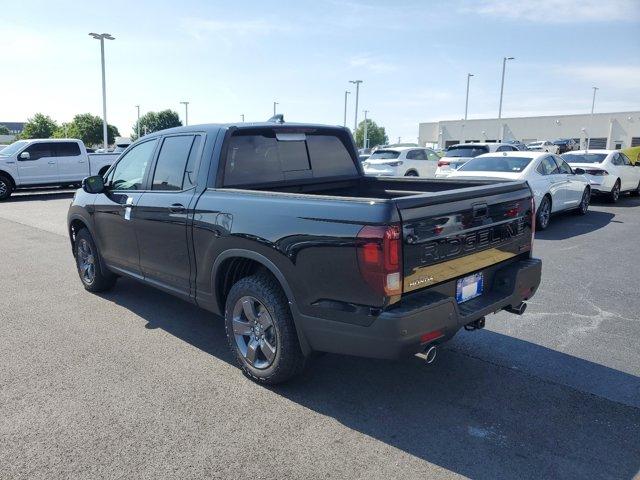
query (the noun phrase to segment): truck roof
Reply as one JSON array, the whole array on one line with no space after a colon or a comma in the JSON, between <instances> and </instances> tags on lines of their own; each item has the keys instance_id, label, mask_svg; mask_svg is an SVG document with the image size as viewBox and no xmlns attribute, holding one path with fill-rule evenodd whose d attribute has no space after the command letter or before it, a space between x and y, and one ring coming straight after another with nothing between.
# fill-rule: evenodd
<instances>
[{"instance_id":1,"label":"truck roof","mask_svg":"<svg viewBox=\"0 0 640 480\"><path fill-rule=\"evenodd\" d=\"M221 123L201 124L177 127L167 129L155 132L145 135L147 137L172 133L203 132L216 132L222 129L226 130L232 128L242 129L265 128L271 128L284 129L289 128L298 129L302 128L321 129L332 129L348 131L348 129L340 125L330 125L306 123L296 123L288 122L284 123L266 122L236 122L232 123Z\"/></svg>"}]
</instances>

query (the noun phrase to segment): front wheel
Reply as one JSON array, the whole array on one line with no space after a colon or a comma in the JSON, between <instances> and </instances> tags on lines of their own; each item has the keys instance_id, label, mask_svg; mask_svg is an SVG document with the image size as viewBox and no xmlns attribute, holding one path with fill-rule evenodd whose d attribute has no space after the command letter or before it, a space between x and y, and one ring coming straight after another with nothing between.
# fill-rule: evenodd
<instances>
[{"instance_id":1,"label":"front wheel","mask_svg":"<svg viewBox=\"0 0 640 480\"><path fill-rule=\"evenodd\" d=\"M12 192L12 185L10 181L6 176L2 175L0 175L0 201L5 200L10 197L10 196Z\"/></svg>"},{"instance_id":2,"label":"front wheel","mask_svg":"<svg viewBox=\"0 0 640 480\"><path fill-rule=\"evenodd\" d=\"M409 171L405 173L405 176L412 177L417 177L419 176L417 172L413 171Z\"/></svg>"},{"instance_id":3,"label":"front wheel","mask_svg":"<svg viewBox=\"0 0 640 480\"><path fill-rule=\"evenodd\" d=\"M113 273L104 270L99 259L99 253L90 233L85 227L77 233L75 240L75 256L78 273L81 281L86 290L92 292L101 292L109 290L115 285L117 278Z\"/></svg>"},{"instance_id":4,"label":"front wheel","mask_svg":"<svg viewBox=\"0 0 640 480\"><path fill-rule=\"evenodd\" d=\"M548 227L550 219L551 213L551 202L549 197L545 196L542 200L540 205L536 214L536 225L538 230L544 230Z\"/></svg>"},{"instance_id":5,"label":"front wheel","mask_svg":"<svg viewBox=\"0 0 640 480\"><path fill-rule=\"evenodd\" d=\"M227 298L225 309L225 325L228 342L243 373L256 382L266 384L277 384L288 380L301 372L305 365L305 358L301 350L295 327L286 297L277 281L270 274L262 272L239 280L231 289Z\"/></svg>"},{"instance_id":6,"label":"front wheel","mask_svg":"<svg viewBox=\"0 0 640 480\"><path fill-rule=\"evenodd\" d=\"M581 200L581 201L578 207L577 212L579 215L586 215L588 211L590 200L590 189L586 188L583 193Z\"/></svg>"}]
</instances>

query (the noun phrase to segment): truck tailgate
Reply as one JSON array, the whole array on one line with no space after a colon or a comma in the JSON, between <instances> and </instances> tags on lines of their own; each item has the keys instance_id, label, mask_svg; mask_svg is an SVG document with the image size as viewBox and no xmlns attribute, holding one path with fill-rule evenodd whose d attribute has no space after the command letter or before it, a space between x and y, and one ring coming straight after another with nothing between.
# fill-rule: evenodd
<instances>
[{"instance_id":1,"label":"truck tailgate","mask_svg":"<svg viewBox=\"0 0 640 480\"><path fill-rule=\"evenodd\" d=\"M395 199L402 220L403 240L403 292L407 293L434 285L478 271L531 250L533 213L530 190L526 182L504 182L495 184L461 189L448 192L439 192L436 196L422 195Z\"/></svg>"}]
</instances>

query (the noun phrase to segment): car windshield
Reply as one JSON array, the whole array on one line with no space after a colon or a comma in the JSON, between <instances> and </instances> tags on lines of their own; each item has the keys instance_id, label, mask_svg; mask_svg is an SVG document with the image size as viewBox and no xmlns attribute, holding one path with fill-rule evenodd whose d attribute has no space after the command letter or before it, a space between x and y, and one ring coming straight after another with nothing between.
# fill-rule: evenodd
<instances>
[{"instance_id":1,"label":"car windshield","mask_svg":"<svg viewBox=\"0 0 640 480\"><path fill-rule=\"evenodd\" d=\"M371 160L378 160L395 159L399 157L400 153L401 152L390 150L379 150L375 152L368 158Z\"/></svg>"},{"instance_id":2,"label":"car windshield","mask_svg":"<svg viewBox=\"0 0 640 480\"><path fill-rule=\"evenodd\" d=\"M445 157L475 157L482 154L490 152L488 146L451 146L445 153Z\"/></svg>"},{"instance_id":3,"label":"car windshield","mask_svg":"<svg viewBox=\"0 0 640 480\"><path fill-rule=\"evenodd\" d=\"M20 141L16 141L0 151L0 156L11 156L23 147L28 143L28 141L22 140Z\"/></svg>"},{"instance_id":4,"label":"car windshield","mask_svg":"<svg viewBox=\"0 0 640 480\"><path fill-rule=\"evenodd\" d=\"M606 158L608 154L602 153L571 153L561 155L564 160L568 163L602 163Z\"/></svg>"},{"instance_id":5,"label":"car windshield","mask_svg":"<svg viewBox=\"0 0 640 480\"><path fill-rule=\"evenodd\" d=\"M486 156L488 157L475 158L469 161L459 168L459 171L479 171L502 172L522 172L531 161L532 157L517 157L495 156Z\"/></svg>"}]
</instances>

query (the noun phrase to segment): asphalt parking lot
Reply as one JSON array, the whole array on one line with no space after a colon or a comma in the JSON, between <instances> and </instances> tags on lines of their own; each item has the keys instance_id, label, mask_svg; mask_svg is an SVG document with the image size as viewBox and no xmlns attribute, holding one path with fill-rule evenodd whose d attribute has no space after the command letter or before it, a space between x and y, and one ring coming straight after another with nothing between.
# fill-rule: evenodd
<instances>
[{"instance_id":1,"label":"asphalt parking lot","mask_svg":"<svg viewBox=\"0 0 640 480\"><path fill-rule=\"evenodd\" d=\"M0 477L5 478L367 478L634 478L640 471L640 301L638 295L640 259L640 199L624 197L618 205L596 203L587 216L562 215L554 218L548 230L537 234L534 253L543 259L543 283L523 317L502 313L488 318L486 330L459 333L430 367L417 359L389 362L328 355L316 359L302 378L278 388L265 388L248 381L232 363L221 319L182 301L128 280L121 280L112 292L98 296L85 292L78 280L66 235L65 218L71 193L55 191L42 194L18 194L0 205Z\"/></svg>"}]
</instances>

